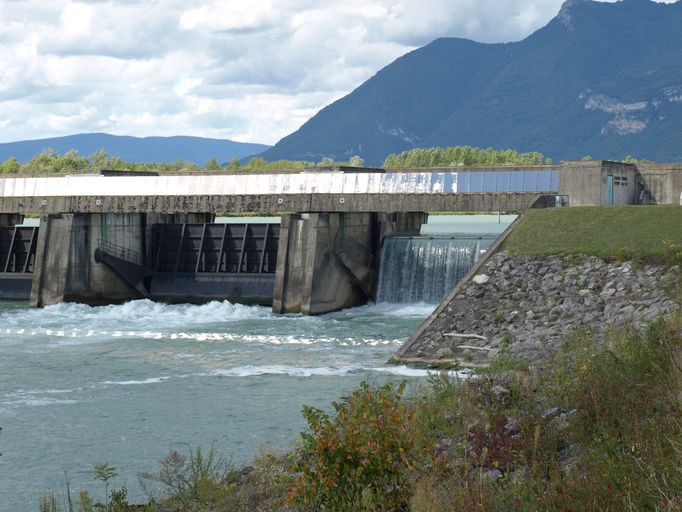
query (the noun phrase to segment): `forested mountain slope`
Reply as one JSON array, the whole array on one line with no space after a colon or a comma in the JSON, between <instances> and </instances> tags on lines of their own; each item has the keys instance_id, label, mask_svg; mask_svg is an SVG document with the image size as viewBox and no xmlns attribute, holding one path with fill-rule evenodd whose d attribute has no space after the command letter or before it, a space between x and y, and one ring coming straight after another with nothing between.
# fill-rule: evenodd
<instances>
[{"instance_id":1,"label":"forested mountain slope","mask_svg":"<svg viewBox=\"0 0 682 512\"><path fill-rule=\"evenodd\" d=\"M381 164L386 155L415 147L466 145L542 152L555 160L585 157L616 159L629 154L657 161L682 160L682 1L667 5L646 0L627 0L611 3L582 0L568 0L550 23L521 42L502 44L484 44L456 38L441 38L396 60L348 95L327 107L262 155L269 160L282 158L318 161L325 156L340 160L360 154L368 164Z\"/></svg>"}]
</instances>

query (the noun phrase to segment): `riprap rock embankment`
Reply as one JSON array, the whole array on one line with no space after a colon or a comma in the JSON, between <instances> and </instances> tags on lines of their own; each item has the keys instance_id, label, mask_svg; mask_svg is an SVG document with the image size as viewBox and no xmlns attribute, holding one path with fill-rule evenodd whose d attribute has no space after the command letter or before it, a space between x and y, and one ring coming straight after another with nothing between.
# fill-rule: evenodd
<instances>
[{"instance_id":1,"label":"riprap rock embankment","mask_svg":"<svg viewBox=\"0 0 682 512\"><path fill-rule=\"evenodd\" d=\"M457 293L423 331L407 345L400 355L403 361L452 362L474 366L488 364L502 352L532 361L544 359L576 330L603 332L608 328L630 325L640 329L656 317L669 315L679 306L675 296L679 279L679 266L643 265L630 262L608 262L596 257L577 255L565 255L546 257L510 256L503 251L492 256L467 283L459 287Z\"/></svg>"}]
</instances>

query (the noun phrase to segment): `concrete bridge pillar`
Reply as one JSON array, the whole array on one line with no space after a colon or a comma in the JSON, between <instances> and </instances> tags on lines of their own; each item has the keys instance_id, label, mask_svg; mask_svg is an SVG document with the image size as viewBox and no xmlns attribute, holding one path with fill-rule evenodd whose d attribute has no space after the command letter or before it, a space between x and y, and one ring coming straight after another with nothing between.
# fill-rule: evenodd
<instances>
[{"instance_id":1,"label":"concrete bridge pillar","mask_svg":"<svg viewBox=\"0 0 682 512\"><path fill-rule=\"evenodd\" d=\"M151 226L156 223L193 222L210 222L213 216L206 214L185 214L169 215L138 213L105 213L101 214L63 214L42 216L37 243L30 303L31 307L42 307L64 301L85 303L92 305L115 303L140 298L140 294L105 265L96 262L94 258L95 249L103 242L138 255L144 262L151 252Z\"/></svg>"},{"instance_id":2,"label":"concrete bridge pillar","mask_svg":"<svg viewBox=\"0 0 682 512\"><path fill-rule=\"evenodd\" d=\"M379 256L383 239L387 236L397 234L414 235L419 233L421 226L428 218L426 213L318 213L286 215L282 217L273 303L273 313L302 313L306 315L322 314L364 304L374 299L377 286Z\"/></svg>"}]
</instances>

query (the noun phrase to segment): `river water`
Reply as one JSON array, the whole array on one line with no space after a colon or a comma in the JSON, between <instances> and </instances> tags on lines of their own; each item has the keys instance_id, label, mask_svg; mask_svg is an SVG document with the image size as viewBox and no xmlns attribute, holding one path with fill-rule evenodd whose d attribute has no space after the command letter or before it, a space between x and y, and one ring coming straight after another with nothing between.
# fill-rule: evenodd
<instances>
[{"instance_id":1,"label":"river water","mask_svg":"<svg viewBox=\"0 0 682 512\"><path fill-rule=\"evenodd\" d=\"M141 471L154 471L170 448L186 452L188 445L212 446L238 463L245 463L263 446L283 451L306 425L300 413L303 404L323 407L353 389L362 379L377 383L396 378L423 379L427 371L386 365L386 361L431 312L436 303L380 303L317 317L272 314L268 308L216 302L204 305L164 305L142 300L120 305L94 308L77 304L62 304L33 311L20 302L0 302L0 475L0 512L37 511L40 494L48 490L64 496L65 471L75 493L84 488L100 492L100 484L91 478L93 465L106 461L119 470L113 486L126 485L133 500L142 499L135 475ZM499 233L511 221L510 217L479 216L475 217L432 217L424 232L433 235L460 233Z\"/></svg>"}]
</instances>

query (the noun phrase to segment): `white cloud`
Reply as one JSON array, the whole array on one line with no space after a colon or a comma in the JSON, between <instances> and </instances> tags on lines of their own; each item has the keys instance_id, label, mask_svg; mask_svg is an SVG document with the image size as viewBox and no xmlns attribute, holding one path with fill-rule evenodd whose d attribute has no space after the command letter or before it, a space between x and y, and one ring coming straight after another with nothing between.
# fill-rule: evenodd
<instances>
[{"instance_id":1,"label":"white cloud","mask_svg":"<svg viewBox=\"0 0 682 512\"><path fill-rule=\"evenodd\" d=\"M276 9L271 0L251 0L247 2L236 0L221 0L186 11L182 14L179 21L180 30L240 31L256 30L277 23Z\"/></svg>"},{"instance_id":2,"label":"white cloud","mask_svg":"<svg viewBox=\"0 0 682 512\"><path fill-rule=\"evenodd\" d=\"M465 37L484 42L519 40L546 23L559 11L562 0L347 0L335 3L315 0L34 0L0 1L0 112L0 142L93 131L135 135L162 135L185 134L272 144L301 125L319 109L351 91L397 57L436 38L446 36Z\"/></svg>"},{"instance_id":3,"label":"white cloud","mask_svg":"<svg viewBox=\"0 0 682 512\"><path fill-rule=\"evenodd\" d=\"M175 91L178 96L186 96L193 89L198 86L202 83L202 78L188 78L184 77L177 81L175 87Z\"/></svg>"},{"instance_id":4,"label":"white cloud","mask_svg":"<svg viewBox=\"0 0 682 512\"><path fill-rule=\"evenodd\" d=\"M76 38L90 35L92 27L92 22L95 12L93 7L80 3L72 3L65 6L60 17L60 31L69 37Z\"/></svg>"}]
</instances>

